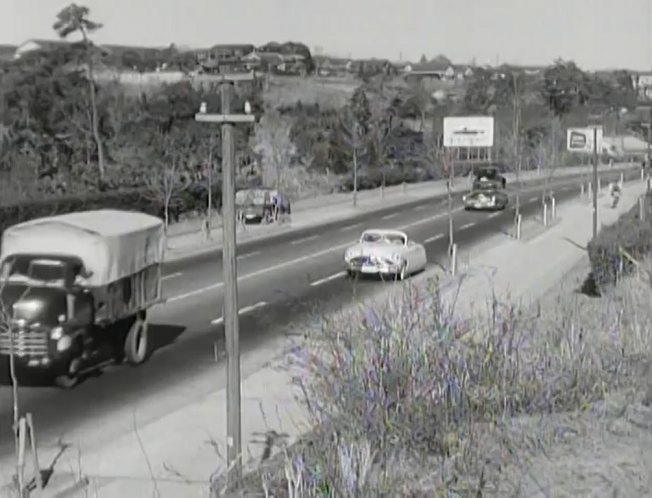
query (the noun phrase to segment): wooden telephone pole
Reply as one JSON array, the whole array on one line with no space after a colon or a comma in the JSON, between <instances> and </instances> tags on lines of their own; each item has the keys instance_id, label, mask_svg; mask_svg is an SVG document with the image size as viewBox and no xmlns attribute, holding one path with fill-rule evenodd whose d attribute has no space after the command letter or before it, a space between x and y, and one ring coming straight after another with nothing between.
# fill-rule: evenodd
<instances>
[{"instance_id":1,"label":"wooden telephone pole","mask_svg":"<svg viewBox=\"0 0 652 498\"><path fill-rule=\"evenodd\" d=\"M234 82L254 81L256 75L252 72L230 74L202 75L198 78L202 81L221 83L221 114L207 114L205 104L195 116L196 121L208 123L221 123L222 133L222 196L223 236L222 262L223 266L224 292L223 313L227 358L227 476L229 488L235 489L242 483L241 392L237 269L236 238L235 173L235 150L233 136L234 124L239 123L251 123L255 121L255 116L247 114L231 114L231 104Z\"/></svg>"}]
</instances>

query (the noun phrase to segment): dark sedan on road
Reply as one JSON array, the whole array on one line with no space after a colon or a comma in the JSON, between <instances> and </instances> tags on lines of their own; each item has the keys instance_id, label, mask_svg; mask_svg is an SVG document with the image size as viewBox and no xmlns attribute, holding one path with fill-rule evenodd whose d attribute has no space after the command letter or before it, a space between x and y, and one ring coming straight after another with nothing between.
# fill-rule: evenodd
<instances>
[{"instance_id":1,"label":"dark sedan on road","mask_svg":"<svg viewBox=\"0 0 652 498\"><path fill-rule=\"evenodd\" d=\"M502 210L506 208L509 202L508 195L501 189L495 189L481 189L475 190L463 196L464 206L465 210Z\"/></svg>"},{"instance_id":2,"label":"dark sedan on road","mask_svg":"<svg viewBox=\"0 0 652 498\"><path fill-rule=\"evenodd\" d=\"M498 189L499 188L506 189L506 179L502 172L504 168L497 164L491 164L493 165L477 167L474 171L473 190L483 189L489 187Z\"/></svg>"}]
</instances>

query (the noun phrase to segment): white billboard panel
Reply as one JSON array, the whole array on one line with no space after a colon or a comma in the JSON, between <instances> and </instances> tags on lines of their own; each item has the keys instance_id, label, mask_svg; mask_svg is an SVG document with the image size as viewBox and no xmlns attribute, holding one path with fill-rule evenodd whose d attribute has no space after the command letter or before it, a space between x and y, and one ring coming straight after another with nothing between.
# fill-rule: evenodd
<instances>
[{"instance_id":1,"label":"white billboard panel","mask_svg":"<svg viewBox=\"0 0 652 498\"><path fill-rule=\"evenodd\" d=\"M443 131L444 147L458 147L462 148L477 147L493 147L494 143L494 118L490 116L466 116L462 117L445 117L443 121Z\"/></svg>"},{"instance_id":2,"label":"white billboard panel","mask_svg":"<svg viewBox=\"0 0 652 498\"><path fill-rule=\"evenodd\" d=\"M587 127L567 128L567 149L569 152L590 154L594 153L594 130L597 130L597 152L601 154L602 150L603 130L602 126L591 126Z\"/></svg>"}]
</instances>

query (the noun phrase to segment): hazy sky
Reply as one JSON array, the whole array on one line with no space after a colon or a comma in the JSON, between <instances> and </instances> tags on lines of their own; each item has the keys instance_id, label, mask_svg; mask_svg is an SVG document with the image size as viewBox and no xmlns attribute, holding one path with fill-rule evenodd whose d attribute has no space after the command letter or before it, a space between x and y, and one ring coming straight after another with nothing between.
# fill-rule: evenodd
<instances>
[{"instance_id":1,"label":"hazy sky","mask_svg":"<svg viewBox=\"0 0 652 498\"><path fill-rule=\"evenodd\" d=\"M95 35L96 42L161 46L171 43L199 47L222 43L282 41L292 40L303 41L313 50L318 46L326 53L344 56L363 57L379 56L394 59L417 59L424 53L430 58L442 52L456 62L467 63L475 57L478 62L508 62L524 64L546 64L558 57L572 59L587 69L621 67L648 70L652 65L650 0L302 0L81 0L91 11L91 18L106 26ZM0 0L0 43L20 43L30 38L53 38L52 24L58 11L68 3L64 0Z\"/></svg>"}]
</instances>

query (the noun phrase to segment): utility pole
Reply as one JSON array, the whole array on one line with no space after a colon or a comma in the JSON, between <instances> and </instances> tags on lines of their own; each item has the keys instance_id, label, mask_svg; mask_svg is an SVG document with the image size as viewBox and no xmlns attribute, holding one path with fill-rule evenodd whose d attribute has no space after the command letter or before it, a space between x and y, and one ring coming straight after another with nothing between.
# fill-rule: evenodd
<instances>
[{"instance_id":1,"label":"utility pole","mask_svg":"<svg viewBox=\"0 0 652 498\"><path fill-rule=\"evenodd\" d=\"M242 484L241 390L239 336L237 265L235 194L235 152L233 134L235 123L252 123L256 120L252 114L231 114L231 104L234 83L255 80L254 72L242 73L207 75L200 76L200 80L220 83L221 94L221 114L206 114L206 105L202 104L200 112L195 115L195 121L209 123L221 123L222 153L222 187L223 241L222 258L224 285L223 316L226 342L227 364L227 479L229 489L236 489Z\"/></svg>"},{"instance_id":2,"label":"utility pole","mask_svg":"<svg viewBox=\"0 0 652 498\"><path fill-rule=\"evenodd\" d=\"M593 200L593 237L596 238L598 231L598 146L597 142L598 132L597 127L593 127L593 175L592 190Z\"/></svg>"}]
</instances>

